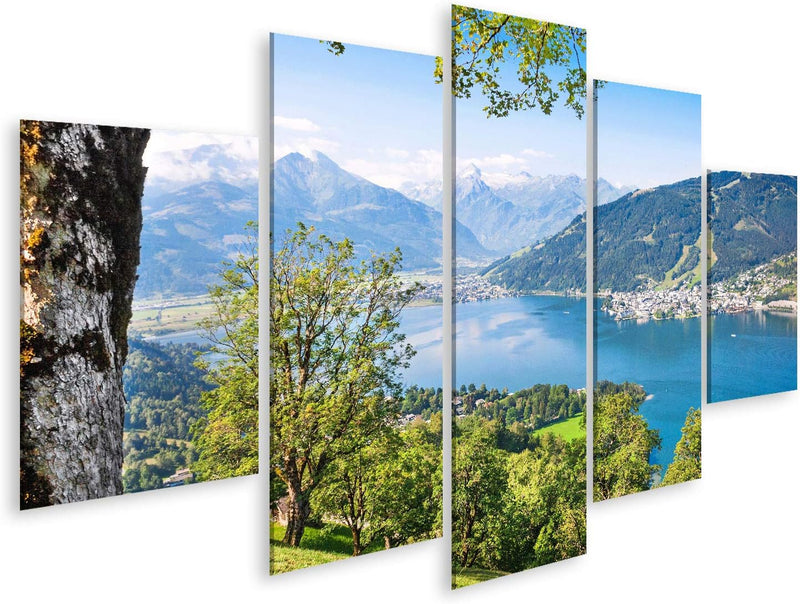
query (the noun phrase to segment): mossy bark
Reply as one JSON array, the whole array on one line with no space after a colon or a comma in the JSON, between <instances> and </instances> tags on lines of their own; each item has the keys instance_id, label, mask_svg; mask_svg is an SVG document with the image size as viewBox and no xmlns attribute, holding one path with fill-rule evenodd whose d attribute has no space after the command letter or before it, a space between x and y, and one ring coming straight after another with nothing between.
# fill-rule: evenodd
<instances>
[{"instance_id":1,"label":"mossy bark","mask_svg":"<svg viewBox=\"0 0 800 604\"><path fill-rule=\"evenodd\" d=\"M20 507L28 508L121 494L122 436L125 402L122 387L122 370L127 353L127 331L139 257L139 240L142 222L141 199L146 171L141 159L149 138L149 130L60 123L22 121L20 127L21 167L21 283L23 303L20 330L20 368L21 412Z\"/></svg>"}]
</instances>

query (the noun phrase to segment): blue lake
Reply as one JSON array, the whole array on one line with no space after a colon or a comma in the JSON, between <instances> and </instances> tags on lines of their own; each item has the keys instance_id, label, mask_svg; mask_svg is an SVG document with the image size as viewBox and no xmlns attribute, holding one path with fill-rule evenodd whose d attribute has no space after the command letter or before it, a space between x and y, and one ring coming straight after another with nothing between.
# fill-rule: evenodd
<instances>
[{"instance_id":1,"label":"blue lake","mask_svg":"<svg viewBox=\"0 0 800 604\"><path fill-rule=\"evenodd\" d=\"M797 316L793 314L757 311L738 314L713 315L709 319L709 402L716 402L797 389Z\"/></svg>"},{"instance_id":2,"label":"blue lake","mask_svg":"<svg viewBox=\"0 0 800 604\"><path fill-rule=\"evenodd\" d=\"M586 386L586 303L584 299L553 296L527 296L456 305L455 310L455 385L474 383L513 391L539 383L566 384L573 389ZM659 430L663 441L662 449L653 454L651 461L666 467L670 461L689 407L700 405L700 319L618 323L603 313L597 313L597 377L617 382L630 381L642 384L649 396L640 409L650 426ZM417 327L424 345L405 375L406 382L432 386L440 384L441 341L434 342L435 322L441 318L441 307L408 309L404 314L402 326L413 344L417 338Z\"/></svg>"},{"instance_id":3,"label":"blue lake","mask_svg":"<svg viewBox=\"0 0 800 604\"><path fill-rule=\"evenodd\" d=\"M572 388L584 388L586 383L585 299L554 296L528 296L524 297L493 300L455 305L455 382L457 386L471 383L515 391L538 383L565 384Z\"/></svg>"},{"instance_id":4,"label":"blue lake","mask_svg":"<svg viewBox=\"0 0 800 604\"><path fill-rule=\"evenodd\" d=\"M689 408L701 406L701 318L641 321L616 321L598 309L602 301L595 299L596 361L596 379L617 382L631 381L642 385L649 396L639 409L651 428L658 429L662 440L662 449L652 452L650 462L660 464L664 472L671 461Z\"/></svg>"}]
</instances>

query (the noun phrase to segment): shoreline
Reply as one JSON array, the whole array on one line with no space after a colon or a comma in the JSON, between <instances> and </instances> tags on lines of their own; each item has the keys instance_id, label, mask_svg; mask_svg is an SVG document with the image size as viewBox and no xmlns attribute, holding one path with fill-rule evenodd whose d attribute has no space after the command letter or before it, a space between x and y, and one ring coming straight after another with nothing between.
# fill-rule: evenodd
<instances>
[{"instance_id":1,"label":"shoreline","mask_svg":"<svg viewBox=\"0 0 800 604\"><path fill-rule=\"evenodd\" d=\"M797 316L797 308L780 308L760 307L748 306L750 307L728 311L724 310L710 311L709 309L708 316L725 315L732 315L743 314L751 312L760 312L775 313L783 315L792 315Z\"/></svg>"}]
</instances>

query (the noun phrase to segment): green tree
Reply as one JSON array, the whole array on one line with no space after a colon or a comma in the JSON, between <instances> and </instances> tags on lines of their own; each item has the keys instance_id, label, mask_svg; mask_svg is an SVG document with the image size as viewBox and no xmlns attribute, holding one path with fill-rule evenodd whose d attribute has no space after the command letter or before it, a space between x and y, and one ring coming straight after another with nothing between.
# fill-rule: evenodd
<instances>
[{"instance_id":1,"label":"green tree","mask_svg":"<svg viewBox=\"0 0 800 604\"><path fill-rule=\"evenodd\" d=\"M583 29L483 10L454 5L452 11L453 95L459 98L470 98L474 89L478 89L488 102L483 111L490 117L503 117L514 111L538 108L544 115L549 115L560 98L564 97L564 105L573 110L579 119L584 112L586 72L583 65L586 49L586 33ZM506 63L514 65L517 82L509 82L501 73L501 67ZM436 58L435 76L438 83L442 81L442 58Z\"/></svg>"},{"instance_id":2,"label":"green tree","mask_svg":"<svg viewBox=\"0 0 800 604\"><path fill-rule=\"evenodd\" d=\"M497 436L488 426L488 422L472 416L458 423L454 432L452 471L452 560L455 569L473 566L478 560L490 557L490 552L497 549L498 532L493 529L493 521L503 516L503 493L507 482L506 453L496 448Z\"/></svg>"},{"instance_id":3,"label":"green tree","mask_svg":"<svg viewBox=\"0 0 800 604\"><path fill-rule=\"evenodd\" d=\"M325 475L311 495L311 502L317 512L322 511L343 522L351 531L353 546L353 556L358 556L369 546L382 527L382 519L376 512L376 505L379 477L378 470L382 456L394 457L397 453L393 450L399 446L394 434L390 433L372 442L363 444L349 456L342 456L331 462ZM368 534L363 534L366 528Z\"/></svg>"},{"instance_id":4,"label":"green tree","mask_svg":"<svg viewBox=\"0 0 800 604\"><path fill-rule=\"evenodd\" d=\"M505 494L504 512L498 529L503 535L502 544L496 557L498 567L502 570L513 572L580 555L586 551L585 504L586 467L585 441L580 439L569 443L551 434L544 434L537 449L508 456L508 484Z\"/></svg>"},{"instance_id":5,"label":"green tree","mask_svg":"<svg viewBox=\"0 0 800 604\"><path fill-rule=\"evenodd\" d=\"M211 287L209 291L214 310L213 315L200 323L212 345L196 362L197 366L206 373L206 379L214 388L201 394L200 401L208 416L196 420L191 429L198 458L193 467L200 480L207 480L252 474L258 471L258 277L257 226L248 222L248 234L242 249L233 262L225 262L220 284Z\"/></svg>"},{"instance_id":6,"label":"green tree","mask_svg":"<svg viewBox=\"0 0 800 604\"><path fill-rule=\"evenodd\" d=\"M386 548L442 535L442 413L434 413L429 423L417 420L400 433L401 445L393 456L384 456L377 468L376 516L382 519L380 532Z\"/></svg>"},{"instance_id":7,"label":"green tree","mask_svg":"<svg viewBox=\"0 0 800 604\"><path fill-rule=\"evenodd\" d=\"M274 255L270 284L271 402L271 469L287 487L288 517L284 543L298 547L311 509L310 498L331 463L351 455L386 429L387 424L397 416L402 389L397 372L415 352L398 330L400 313L417 291L417 286L403 287L397 275L402 259L399 249L388 255L373 255L370 260L355 264L353 245L348 239L336 243L323 235L312 237L313 229L299 223L296 232L289 232L284 244Z\"/></svg>"},{"instance_id":8,"label":"green tree","mask_svg":"<svg viewBox=\"0 0 800 604\"><path fill-rule=\"evenodd\" d=\"M586 51L586 30L533 19L513 16L491 11L452 5L452 31L453 95L458 98L469 98L477 88L489 104L483 108L488 117L506 117L510 112L537 108L548 116L560 98L564 97L564 105L573 111L579 119L583 116L586 91L585 55ZM340 42L321 40L329 52L339 56L345 52L345 45ZM501 67L506 63L515 66L516 83L501 75ZM443 76L442 57L435 57L434 80L441 84ZM603 85L602 81L594 83L597 88Z\"/></svg>"},{"instance_id":9,"label":"green tree","mask_svg":"<svg viewBox=\"0 0 800 604\"><path fill-rule=\"evenodd\" d=\"M700 409L689 408L682 431L682 435L675 448L673 461L668 467L661 485L676 484L701 478L701 423L702 415Z\"/></svg>"},{"instance_id":10,"label":"green tree","mask_svg":"<svg viewBox=\"0 0 800 604\"><path fill-rule=\"evenodd\" d=\"M624 390L620 392L595 396L594 411L594 500L599 501L649 489L652 475L660 470L660 466L650 464L649 459L652 449L661 447L661 440L657 430L649 429L647 422L638 412L641 399Z\"/></svg>"},{"instance_id":11,"label":"green tree","mask_svg":"<svg viewBox=\"0 0 800 604\"><path fill-rule=\"evenodd\" d=\"M373 544L382 541L387 548L441 534L441 414L437 414L439 421L434 420L432 429L422 420L402 431L394 430L362 447L351 455L335 460L311 497L315 513L323 512L345 523L351 531L353 542L353 555L359 555ZM439 428L439 435L431 432Z\"/></svg>"}]
</instances>

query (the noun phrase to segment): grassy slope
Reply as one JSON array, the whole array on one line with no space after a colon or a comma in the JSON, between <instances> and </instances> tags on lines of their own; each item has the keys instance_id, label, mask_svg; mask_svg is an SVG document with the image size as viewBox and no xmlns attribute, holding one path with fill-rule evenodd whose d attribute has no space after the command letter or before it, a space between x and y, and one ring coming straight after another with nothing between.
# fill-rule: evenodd
<instances>
[{"instance_id":1,"label":"grassy slope","mask_svg":"<svg viewBox=\"0 0 800 604\"><path fill-rule=\"evenodd\" d=\"M492 579L504 576L510 573L505 572L472 567L459 570L453 569L451 580L451 584L454 589L463 587L475 584Z\"/></svg>"},{"instance_id":2,"label":"grassy slope","mask_svg":"<svg viewBox=\"0 0 800 604\"><path fill-rule=\"evenodd\" d=\"M549 432L559 436L566 440L572 440L580 438L585 438L585 429L581 427L580 423L582 415L579 415L548 425L537 430L533 433L539 435Z\"/></svg>"},{"instance_id":3,"label":"grassy slope","mask_svg":"<svg viewBox=\"0 0 800 604\"><path fill-rule=\"evenodd\" d=\"M270 529L270 574L276 574L344 559L352 556L352 543L349 533L345 527L338 527L329 533L320 529L309 527L305 529L301 547L295 548L283 545L280 541L283 537L285 532L285 527L271 522Z\"/></svg>"},{"instance_id":4,"label":"grassy slope","mask_svg":"<svg viewBox=\"0 0 800 604\"><path fill-rule=\"evenodd\" d=\"M329 524L323 529L307 527L304 532L300 548L285 546L280 542L285 533L285 527L271 522L270 529L270 574L278 574L352 557L352 538L349 529L344 525ZM365 553L381 550L379 543L367 549Z\"/></svg>"},{"instance_id":5,"label":"grassy slope","mask_svg":"<svg viewBox=\"0 0 800 604\"><path fill-rule=\"evenodd\" d=\"M700 252L701 246L702 233L693 245L684 245L682 254L674 266L666 272L664 281L655 288L658 289L671 289L679 284L683 281L691 277L689 285L690 288L700 283L702 278L701 265L699 259L697 265L680 274L675 274L678 269L687 259L692 248L697 248Z\"/></svg>"}]
</instances>

